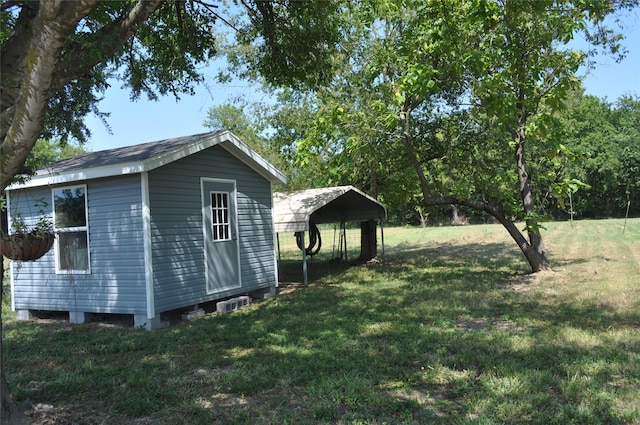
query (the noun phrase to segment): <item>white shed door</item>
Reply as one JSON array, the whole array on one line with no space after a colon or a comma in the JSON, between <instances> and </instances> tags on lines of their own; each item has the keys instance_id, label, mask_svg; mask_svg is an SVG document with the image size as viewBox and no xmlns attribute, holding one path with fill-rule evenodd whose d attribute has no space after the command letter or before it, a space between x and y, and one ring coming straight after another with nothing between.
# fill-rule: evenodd
<instances>
[{"instance_id":1,"label":"white shed door","mask_svg":"<svg viewBox=\"0 0 640 425\"><path fill-rule=\"evenodd\" d=\"M203 203L203 214L206 280L208 294L224 291L240 287L240 282L238 236L235 181L203 179L201 184Z\"/></svg>"}]
</instances>

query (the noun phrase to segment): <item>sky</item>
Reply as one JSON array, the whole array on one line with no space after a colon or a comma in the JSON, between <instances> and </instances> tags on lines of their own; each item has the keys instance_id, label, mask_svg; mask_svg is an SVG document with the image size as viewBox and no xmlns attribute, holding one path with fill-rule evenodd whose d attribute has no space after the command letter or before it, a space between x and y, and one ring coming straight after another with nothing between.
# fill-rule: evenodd
<instances>
[{"instance_id":1,"label":"sky","mask_svg":"<svg viewBox=\"0 0 640 425\"><path fill-rule=\"evenodd\" d=\"M215 66L204 68L205 82L197 87L193 96L183 96L178 102L172 95L161 97L156 101L149 101L143 98L135 102L130 100L128 91L121 89L119 82L115 82L105 93L98 107L102 112L111 113L107 119L111 133L98 118L92 115L88 116L85 122L92 135L84 149L91 151L96 151L206 132L210 130L203 126L209 108L226 103L240 95L253 100L261 100L263 95L258 92L257 87L243 82L233 82L227 85L214 84L214 77L219 69ZM628 55L621 63L617 63L611 58L600 58L597 68L587 75L583 83L586 93L613 102L624 94L640 94L640 9L636 9L624 19L626 24L624 45L628 48Z\"/></svg>"}]
</instances>

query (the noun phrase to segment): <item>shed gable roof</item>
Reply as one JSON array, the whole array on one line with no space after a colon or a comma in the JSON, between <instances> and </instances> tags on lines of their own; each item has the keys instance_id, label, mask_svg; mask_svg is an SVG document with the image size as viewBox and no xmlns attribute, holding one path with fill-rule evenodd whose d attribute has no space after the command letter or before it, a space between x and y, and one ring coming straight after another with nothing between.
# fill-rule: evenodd
<instances>
[{"instance_id":1,"label":"shed gable roof","mask_svg":"<svg viewBox=\"0 0 640 425\"><path fill-rule=\"evenodd\" d=\"M286 176L228 130L219 131L169 139L130 146L88 153L54 163L38 170L35 176L23 184L12 185L8 190L46 185L72 182L97 178L138 173L149 171L216 145L219 145L272 183L279 184L286 183Z\"/></svg>"},{"instance_id":2,"label":"shed gable roof","mask_svg":"<svg viewBox=\"0 0 640 425\"><path fill-rule=\"evenodd\" d=\"M276 232L294 231L295 232L308 230L310 221L317 224L324 223L332 223L344 221L363 221L372 219L379 220L386 218L386 208L376 200L353 186L351 185L305 190L289 193L274 193L274 219Z\"/></svg>"}]
</instances>

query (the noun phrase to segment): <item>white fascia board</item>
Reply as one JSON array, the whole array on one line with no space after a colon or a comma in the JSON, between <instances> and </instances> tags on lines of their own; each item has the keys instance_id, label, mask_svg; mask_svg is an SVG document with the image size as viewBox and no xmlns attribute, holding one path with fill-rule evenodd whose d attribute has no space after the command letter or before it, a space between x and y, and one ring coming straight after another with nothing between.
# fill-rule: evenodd
<instances>
[{"instance_id":1,"label":"white fascia board","mask_svg":"<svg viewBox=\"0 0 640 425\"><path fill-rule=\"evenodd\" d=\"M36 175L23 184L17 184L9 186L6 190L22 189L42 186L64 184L87 180L120 175L135 174L145 171L145 164L141 162L134 162L79 170L75 170L53 174Z\"/></svg>"},{"instance_id":2,"label":"white fascia board","mask_svg":"<svg viewBox=\"0 0 640 425\"><path fill-rule=\"evenodd\" d=\"M278 261L279 245L279 241L277 233L275 230L274 202L273 197L273 183L270 182L270 198L271 202L269 207L271 218L271 223L274 230L272 233L273 253L273 264L275 272L275 279L274 286L276 289L279 285L279 272Z\"/></svg>"},{"instance_id":3,"label":"white fascia board","mask_svg":"<svg viewBox=\"0 0 640 425\"><path fill-rule=\"evenodd\" d=\"M154 281L153 262L151 228L150 197L149 190L149 181L147 171L141 173L142 207L143 233L143 246L145 277L146 300L147 308L147 318L151 319L155 318L155 306Z\"/></svg>"}]
</instances>

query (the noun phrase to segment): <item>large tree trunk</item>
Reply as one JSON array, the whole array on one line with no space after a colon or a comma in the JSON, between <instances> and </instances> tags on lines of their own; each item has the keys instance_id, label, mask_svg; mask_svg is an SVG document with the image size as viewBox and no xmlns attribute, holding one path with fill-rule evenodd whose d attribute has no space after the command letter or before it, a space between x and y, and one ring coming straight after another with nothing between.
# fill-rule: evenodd
<instances>
[{"instance_id":1,"label":"large tree trunk","mask_svg":"<svg viewBox=\"0 0 640 425\"><path fill-rule=\"evenodd\" d=\"M13 74L9 75L12 90L16 89L19 80L19 87L16 98L9 102L3 102L3 107L10 104L10 118L3 119L3 125L10 123L8 128L3 128L1 175L2 191L7 186L23 164L41 133L50 97L55 93L52 86L57 66L60 60L67 35L73 32L79 19L96 4L86 1L71 3L74 8L67 8L68 2L44 2L40 4L29 33L30 37L28 44L20 40L27 47L22 69L12 70ZM9 40L8 44L11 48L13 40ZM78 14L73 16L72 11Z\"/></svg>"},{"instance_id":2,"label":"large tree trunk","mask_svg":"<svg viewBox=\"0 0 640 425\"><path fill-rule=\"evenodd\" d=\"M31 422L29 418L23 412L13 398L5 376L2 352L2 347L1 336L3 335L2 322L0 319L0 423L4 425L25 425ZM2 297L4 289L3 280L4 282L4 257L0 256L0 317L2 317ZM4 220L5 212L0 215L0 228L6 232L6 221Z\"/></svg>"},{"instance_id":3,"label":"large tree trunk","mask_svg":"<svg viewBox=\"0 0 640 425\"><path fill-rule=\"evenodd\" d=\"M9 387L5 378L4 371L0 369L0 374L1 386L0 390L2 393L0 411L0 422L3 424L28 424L29 422L28 418L19 408L17 404L13 399L10 393Z\"/></svg>"},{"instance_id":4,"label":"large tree trunk","mask_svg":"<svg viewBox=\"0 0 640 425\"><path fill-rule=\"evenodd\" d=\"M360 223L361 233L361 250L359 260L364 261L369 261L377 256L377 224L376 220L368 220Z\"/></svg>"},{"instance_id":5,"label":"large tree trunk","mask_svg":"<svg viewBox=\"0 0 640 425\"><path fill-rule=\"evenodd\" d=\"M57 18L60 11L61 2L49 2L40 4L37 15L30 30L33 34L27 50L27 58L18 97L12 109L13 115L9 129L2 129L3 136L6 130L6 135L2 142L1 178L2 190L7 186L23 164L41 132L49 99L51 82L64 41ZM2 392L0 396L2 423L22 423L22 416L12 397L4 372L3 366L0 361L0 376ZM2 353L2 346L0 340L0 357Z\"/></svg>"},{"instance_id":6,"label":"large tree trunk","mask_svg":"<svg viewBox=\"0 0 640 425\"><path fill-rule=\"evenodd\" d=\"M532 190L531 180L526 166L525 149L525 141L524 126L515 132L516 144L516 160L519 186L524 212L527 231L531 248L539 259L540 265L540 270L550 270L550 264L546 252L543 240L541 235L537 218L535 216L535 205Z\"/></svg>"}]
</instances>

